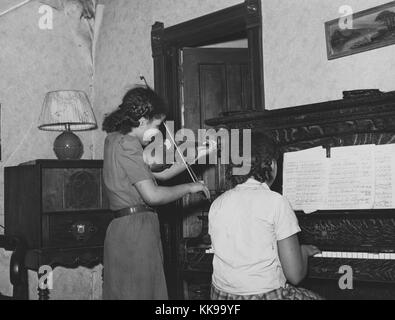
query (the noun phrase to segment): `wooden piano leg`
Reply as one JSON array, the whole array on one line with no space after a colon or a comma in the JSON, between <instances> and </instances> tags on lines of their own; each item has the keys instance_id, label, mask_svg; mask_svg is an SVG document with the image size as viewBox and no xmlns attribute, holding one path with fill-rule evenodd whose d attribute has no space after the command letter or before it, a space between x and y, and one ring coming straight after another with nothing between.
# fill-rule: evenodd
<instances>
[{"instance_id":1,"label":"wooden piano leg","mask_svg":"<svg viewBox=\"0 0 395 320\"><path fill-rule=\"evenodd\" d=\"M28 286L27 273L27 269L23 270L21 275L21 279L20 283L14 284L13 287L13 299L18 300L28 300L29 293L28 292Z\"/></svg>"},{"instance_id":2,"label":"wooden piano leg","mask_svg":"<svg viewBox=\"0 0 395 320\"><path fill-rule=\"evenodd\" d=\"M187 281L185 280L183 280L183 284L184 300L189 300L189 286Z\"/></svg>"},{"instance_id":3,"label":"wooden piano leg","mask_svg":"<svg viewBox=\"0 0 395 320\"><path fill-rule=\"evenodd\" d=\"M49 290L47 289L42 289L38 287L38 296L39 296L38 300L49 300Z\"/></svg>"}]
</instances>

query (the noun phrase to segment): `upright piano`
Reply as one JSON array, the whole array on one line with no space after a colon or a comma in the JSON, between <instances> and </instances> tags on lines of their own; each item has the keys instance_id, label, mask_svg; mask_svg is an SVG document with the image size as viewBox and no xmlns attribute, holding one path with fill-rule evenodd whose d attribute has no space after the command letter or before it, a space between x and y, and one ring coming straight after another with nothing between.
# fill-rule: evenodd
<instances>
[{"instance_id":1,"label":"upright piano","mask_svg":"<svg viewBox=\"0 0 395 320\"><path fill-rule=\"evenodd\" d=\"M301 229L300 242L304 244L313 244L321 249L322 253L309 259L308 275L301 285L318 293L327 299L395 299L395 208L382 210L371 209L367 210L346 210L320 211L307 215L302 212L296 212ZM230 129L249 129L262 132L277 145L282 155L286 152L296 151L321 146L326 148L367 144L395 144L395 92L359 96L333 101L270 111L239 113L208 120L205 123L213 127L224 126ZM195 280L195 290L186 290L186 297L191 299L208 298L208 291L212 268L212 254L207 243L202 242L201 239L184 239L180 251L183 271L187 280L191 283ZM339 285L343 273L342 266L350 266L352 271L352 287L345 288ZM282 193L282 166L283 156L279 161L279 172L273 190ZM218 195L224 191L219 188Z\"/></svg>"}]
</instances>

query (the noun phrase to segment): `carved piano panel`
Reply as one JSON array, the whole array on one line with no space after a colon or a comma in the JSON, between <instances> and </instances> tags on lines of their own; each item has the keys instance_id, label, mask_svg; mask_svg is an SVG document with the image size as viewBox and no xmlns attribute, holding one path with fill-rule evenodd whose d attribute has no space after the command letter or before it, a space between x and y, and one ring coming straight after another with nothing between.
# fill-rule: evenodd
<instances>
[{"instance_id":1,"label":"carved piano panel","mask_svg":"<svg viewBox=\"0 0 395 320\"><path fill-rule=\"evenodd\" d=\"M331 279L338 281L340 277L339 270L341 266L349 266L352 268L353 272L354 281L375 282L381 282L389 284L395 284L395 260L389 260L381 259L383 260L357 259L333 258L314 258L310 260L309 271L309 279Z\"/></svg>"},{"instance_id":2,"label":"carved piano panel","mask_svg":"<svg viewBox=\"0 0 395 320\"><path fill-rule=\"evenodd\" d=\"M395 210L362 210L360 211L339 213L338 211L322 213L322 212L309 215L302 214L298 214L299 223L302 229L302 233L300 239L303 243L316 245L323 250L332 250L341 247L346 251L353 251L358 252L371 251L373 252L378 249L382 252L395 252Z\"/></svg>"}]
</instances>

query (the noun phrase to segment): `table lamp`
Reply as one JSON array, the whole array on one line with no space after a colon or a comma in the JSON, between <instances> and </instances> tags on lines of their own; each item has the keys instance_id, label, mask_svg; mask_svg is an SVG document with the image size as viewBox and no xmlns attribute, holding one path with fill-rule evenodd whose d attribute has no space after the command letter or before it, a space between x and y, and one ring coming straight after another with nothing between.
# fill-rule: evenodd
<instances>
[{"instance_id":1,"label":"table lamp","mask_svg":"<svg viewBox=\"0 0 395 320\"><path fill-rule=\"evenodd\" d=\"M83 145L79 137L71 131L84 131L96 129L97 125L95 117L89 100L85 92L76 90L63 90L59 91L48 92L45 97L39 121L38 129L46 131L64 131L55 139L53 149L58 159L63 160L73 160L80 159L83 153Z\"/></svg>"}]
</instances>

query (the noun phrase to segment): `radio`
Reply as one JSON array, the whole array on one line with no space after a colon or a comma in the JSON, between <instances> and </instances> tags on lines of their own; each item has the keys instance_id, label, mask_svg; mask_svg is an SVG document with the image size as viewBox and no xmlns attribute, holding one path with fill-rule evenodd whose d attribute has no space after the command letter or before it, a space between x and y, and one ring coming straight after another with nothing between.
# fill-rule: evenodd
<instances>
[{"instance_id":1,"label":"radio","mask_svg":"<svg viewBox=\"0 0 395 320\"><path fill-rule=\"evenodd\" d=\"M28 269L38 271L41 266L47 265L53 268L57 266L76 267L81 265L91 267L102 262L104 240L107 228L114 216L110 209L103 189L102 168L102 161L96 160L35 160L18 166L5 168L5 235L20 238L26 244L27 252L24 263ZM40 298L48 299L48 291L39 289Z\"/></svg>"}]
</instances>

